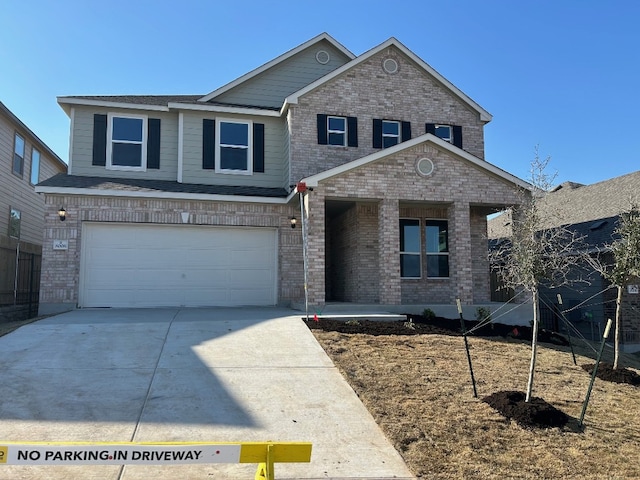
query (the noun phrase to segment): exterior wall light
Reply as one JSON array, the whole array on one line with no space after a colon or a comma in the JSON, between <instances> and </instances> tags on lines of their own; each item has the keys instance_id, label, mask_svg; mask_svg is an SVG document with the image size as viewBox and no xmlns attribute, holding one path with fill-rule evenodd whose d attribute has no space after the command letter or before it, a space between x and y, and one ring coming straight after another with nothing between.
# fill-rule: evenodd
<instances>
[{"instance_id":1,"label":"exterior wall light","mask_svg":"<svg viewBox=\"0 0 640 480\"><path fill-rule=\"evenodd\" d=\"M58 211L58 213L60 221L65 221L66 219L66 211L65 209L61 207Z\"/></svg>"},{"instance_id":2,"label":"exterior wall light","mask_svg":"<svg viewBox=\"0 0 640 480\"><path fill-rule=\"evenodd\" d=\"M290 222L291 228L296 228L297 222L297 220L295 216L293 216L292 218L291 216Z\"/></svg>"}]
</instances>

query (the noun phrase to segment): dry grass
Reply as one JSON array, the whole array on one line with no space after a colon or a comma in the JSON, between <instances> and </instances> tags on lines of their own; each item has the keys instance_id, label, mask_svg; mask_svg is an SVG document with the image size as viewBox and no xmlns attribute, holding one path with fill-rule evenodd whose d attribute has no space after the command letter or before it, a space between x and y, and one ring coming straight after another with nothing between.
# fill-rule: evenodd
<instances>
[{"instance_id":1,"label":"dry grass","mask_svg":"<svg viewBox=\"0 0 640 480\"><path fill-rule=\"evenodd\" d=\"M497 391L525 389L530 357L530 346L517 341L470 338L471 350L479 398L474 398L462 338L437 335L393 336L374 336L313 330L314 334L417 477L433 479L497 479L514 478L557 479L561 478L590 479L623 479L640 478L640 388L596 380L585 420L585 429L581 432L577 425L590 377L579 365L593 362L593 355L588 349L578 353L578 366L574 366L569 349L542 346L539 350L534 393L575 419L565 429L527 430L507 420L480 399ZM638 357L626 356L624 365L639 367Z\"/></svg>"}]
</instances>

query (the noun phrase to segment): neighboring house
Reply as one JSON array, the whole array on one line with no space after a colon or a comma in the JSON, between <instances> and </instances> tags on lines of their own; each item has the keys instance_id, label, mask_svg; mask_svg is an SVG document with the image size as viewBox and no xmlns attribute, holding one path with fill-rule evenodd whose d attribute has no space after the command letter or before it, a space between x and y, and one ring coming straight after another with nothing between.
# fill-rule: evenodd
<instances>
[{"instance_id":1,"label":"neighboring house","mask_svg":"<svg viewBox=\"0 0 640 480\"><path fill-rule=\"evenodd\" d=\"M30 300L29 291L37 293L39 267L43 241L44 219L44 195L37 194L34 186L41 181L66 171L66 164L32 131L0 101L0 294L0 307L24 303Z\"/></svg>"},{"instance_id":2,"label":"neighboring house","mask_svg":"<svg viewBox=\"0 0 640 480\"><path fill-rule=\"evenodd\" d=\"M484 127L491 115L393 37L358 57L327 34L322 34L207 95L149 96L59 96L58 102L71 119L69 174L56 176L37 187L45 194L47 207L41 311L57 311L78 307L122 307L228 305L288 305L305 299L302 223L308 228L308 301L315 307L333 301L387 305L420 304L484 303L490 301L485 216L516 202L524 182L484 160ZM69 247L58 251L51 246L62 239ZM58 208L67 210L66 222L58 221Z\"/></svg>"},{"instance_id":3,"label":"neighboring house","mask_svg":"<svg viewBox=\"0 0 640 480\"><path fill-rule=\"evenodd\" d=\"M588 251L599 256L603 264L610 264L613 260L607 247L615 240L615 231L620 213L628 210L633 202L640 203L640 171L590 185L568 182L563 183L547 194L539 205L545 222L544 227L563 226L576 233ZM588 271L582 273L582 277L589 277L590 283L576 283L572 286L555 289L541 289L541 307L549 312L567 310L566 316L585 337L596 340L601 337L608 318L615 319L616 291L601 275ZM621 341L626 352L640 350L640 296L637 285L625 290L623 298L623 316ZM488 221L488 235L491 240L510 236L511 213L507 212ZM562 295L563 306L558 306L557 293Z\"/></svg>"}]
</instances>

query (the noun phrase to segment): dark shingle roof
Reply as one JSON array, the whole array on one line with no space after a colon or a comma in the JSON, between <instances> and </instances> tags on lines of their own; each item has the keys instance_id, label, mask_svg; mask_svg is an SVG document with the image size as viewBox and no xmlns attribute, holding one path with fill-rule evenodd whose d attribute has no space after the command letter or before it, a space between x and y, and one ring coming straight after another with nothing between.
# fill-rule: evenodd
<instances>
[{"instance_id":1,"label":"dark shingle roof","mask_svg":"<svg viewBox=\"0 0 640 480\"><path fill-rule=\"evenodd\" d=\"M186 184L172 181L101 177L78 176L59 174L38 184L43 187L72 188L80 188L92 190L112 190L125 192L172 193L218 195L243 196L278 198L287 198L288 192L283 188L272 188L245 186Z\"/></svg>"},{"instance_id":2,"label":"dark shingle roof","mask_svg":"<svg viewBox=\"0 0 640 480\"><path fill-rule=\"evenodd\" d=\"M564 226L584 237L589 246L595 248L600 248L614 240L613 233L617 225L619 214L629 210L632 202L640 203L640 171L589 185L583 185L571 182L565 182L548 193L539 204L541 216L545 221L543 227ZM508 211L488 221L488 237L494 239L510 236L511 212Z\"/></svg>"},{"instance_id":3,"label":"dark shingle roof","mask_svg":"<svg viewBox=\"0 0 640 480\"><path fill-rule=\"evenodd\" d=\"M136 105L161 106L165 107L170 103L178 103L196 105L223 106L227 107L248 108L274 111L278 111L278 108L253 105L235 104L211 101L203 102L198 100L205 95L101 95L97 96L67 96L59 97L58 100L64 103L64 99L86 100L127 104Z\"/></svg>"},{"instance_id":4,"label":"dark shingle roof","mask_svg":"<svg viewBox=\"0 0 640 480\"><path fill-rule=\"evenodd\" d=\"M554 225L563 224L576 224L616 216L630 208L631 202L640 200L640 170L629 174L593 184L579 187L557 189L545 196L543 203L543 211L554 212L554 217L547 215L550 223Z\"/></svg>"},{"instance_id":5,"label":"dark shingle roof","mask_svg":"<svg viewBox=\"0 0 640 480\"><path fill-rule=\"evenodd\" d=\"M101 95L99 96L79 96L59 97L60 100L69 99L78 99L99 101L121 103L126 103L143 105L164 106L171 102L184 102L188 103L195 102L204 95Z\"/></svg>"}]
</instances>

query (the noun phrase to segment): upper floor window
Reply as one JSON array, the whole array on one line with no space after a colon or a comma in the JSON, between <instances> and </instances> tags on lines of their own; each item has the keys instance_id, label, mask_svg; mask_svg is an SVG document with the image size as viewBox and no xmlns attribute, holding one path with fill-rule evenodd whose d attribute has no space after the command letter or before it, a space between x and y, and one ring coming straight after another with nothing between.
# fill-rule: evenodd
<instances>
[{"instance_id":1,"label":"upper floor window","mask_svg":"<svg viewBox=\"0 0 640 480\"><path fill-rule=\"evenodd\" d=\"M390 120L373 119L373 148L387 148L411 139L411 127L410 122Z\"/></svg>"},{"instance_id":2,"label":"upper floor window","mask_svg":"<svg viewBox=\"0 0 640 480\"><path fill-rule=\"evenodd\" d=\"M449 125L435 125L435 135L443 140L453 143L452 127Z\"/></svg>"},{"instance_id":3,"label":"upper floor window","mask_svg":"<svg viewBox=\"0 0 640 480\"><path fill-rule=\"evenodd\" d=\"M400 272L402 278L421 278L421 255L420 222L416 219L400 219Z\"/></svg>"},{"instance_id":4,"label":"upper floor window","mask_svg":"<svg viewBox=\"0 0 640 480\"><path fill-rule=\"evenodd\" d=\"M382 120L382 132L383 148L387 148L400 143L400 123L396 121L390 121Z\"/></svg>"},{"instance_id":5,"label":"upper floor window","mask_svg":"<svg viewBox=\"0 0 640 480\"><path fill-rule=\"evenodd\" d=\"M204 118L202 122L202 170L214 170L218 173L248 175L265 172L265 124L256 122L220 119L210 119Z\"/></svg>"},{"instance_id":6,"label":"upper floor window","mask_svg":"<svg viewBox=\"0 0 640 480\"><path fill-rule=\"evenodd\" d=\"M358 141L357 118L353 117L335 116L323 114L317 114L317 126L318 144L339 146L358 147Z\"/></svg>"},{"instance_id":7,"label":"upper floor window","mask_svg":"<svg viewBox=\"0 0 640 480\"><path fill-rule=\"evenodd\" d=\"M16 175L23 176L24 163L25 141L17 132L14 139L14 148L13 167L13 171Z\"/></svg>"},{"instance_id":8,"label":"upper floor window","mask_svg":"<svg viewBox=\"0 0 640 480\"><path fill-rule=\"evenodd\" d=\"M346 146L347 132L347 121L345 117L340 117L328 116L327 119L327 126L328 144L331 145Z\"/></svg>"},{"instance_id":9,"label":"upper floor window","mask_svg":"<svg viewBox=\"0 0 640 480\"><path fill-rule=\"evenodd\" d=\"M438 278L445 277L449 277L449 257L448 234L448 222L445 220L427 220L425 230L427 277L434 277Z\"/></svg>"},{"instance_id":10,"label":"upper floor window","mask_svg":"<svg viewBox=\"0 0 640 480\"><path fill-rule=\"evenodd\" d=\"M462 127L456 125L438 124L428 123L424 126L426 127L426 133L430 133L454 145L459 148L463 148L462 137Z\"/></svg>"},{"instance_id":11,"label":"upper floor window","mask_svg":"<svg viewBox=\"0 0 640 480\"><path fill-rule=\"evenodd\" d=\"M217 147L216 164L216 171L223 172L243 173L252 174L251 163L251 140L252 142L250 123L224 120L217 122L218 130L216 137L218 141Z\"/></svg>"},{"instance_id":12,"label":"upper floor window","mask_svg":"<svg viewBox=\"0 0 640 480\"><path fill-rule=\"evenodd\" d=\"M11 207L10 212L8 231L8 236L15 238L20 238L21 214L19 210L12 208Z\"/></svg>"},{"instance_id":13,"label":"upper floor window","mask_svg":"<svg viewBox=\"0 0 640 480\"><path fill-rule=\"evenodd\" d=\"M31 166L30 183L35 186L39 181L40 167L40 152L34 148L32 149L31 162Z\"/></svg>"},{"instance_id":14,"label":"upper floor window","mask_svg":"<svg viewBox=\"0 0 640 480\"><path fill-rule=\"evenodd\" d=\"M110 114L109 117L107 137L107 168L126 170L146 170L146 164L147 116L116 115Z\"/></svg>"}]
</instances>

